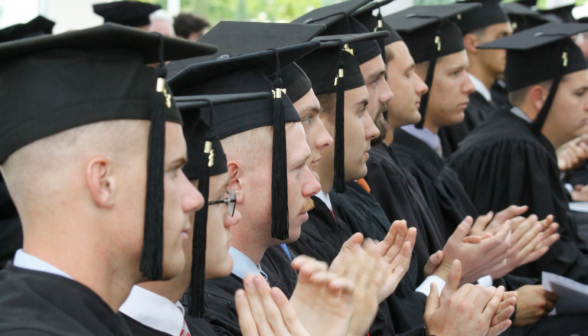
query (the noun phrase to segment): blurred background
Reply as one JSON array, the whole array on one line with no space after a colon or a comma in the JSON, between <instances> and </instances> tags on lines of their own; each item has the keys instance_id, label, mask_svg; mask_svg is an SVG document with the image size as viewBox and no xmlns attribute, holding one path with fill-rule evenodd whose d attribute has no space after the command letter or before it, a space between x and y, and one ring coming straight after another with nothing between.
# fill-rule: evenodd
<instances>
[{"instance_id":1,"label":"blurred background","mask_svg":"<svg viewBox=\"0 0 588 336\"><path fill-rule=\"evenodd\" d=\"M258 21L289 22L311 10L320 7L343 1L344 0L142 0L140 1L158 4L174 17L181 12L194 14L207 20L212 26L222 20ZM68 30L85 28L98 25L103 22L102 18L94 14L91 5L97 3L108 2L108 0L0 0L0 28L29 21L38 15L42 15L56 22L53 33L60 33ZM414 5L425 5L451 3L456 0L396 0L382 8L382 14L386 15ZM588 16L588 7L584 5L575 8L573 13L575 17ZM566 3L574 3L574 0L538 0L542 2L548 2L550 7Z\"/></svg>"}]
</instances>

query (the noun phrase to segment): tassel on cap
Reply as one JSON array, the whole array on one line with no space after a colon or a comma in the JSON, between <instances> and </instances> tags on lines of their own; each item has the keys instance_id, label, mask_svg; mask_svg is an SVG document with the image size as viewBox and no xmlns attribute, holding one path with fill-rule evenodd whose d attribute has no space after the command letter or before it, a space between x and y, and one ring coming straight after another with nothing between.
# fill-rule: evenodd
<instances>
[{"instance_id":1,"label":"tassel on cap","mask_svg":"<svg viewBox=\"0 0 588 336\"><path fill-rule=\"evenodd\" d=\"M285 114L282 99L282 89L283 83L281 77L281 72L278 53L276 49L273 49L276 57L276 73L274 81L273 131L272 164L272 226L271 230L272 238L286 241L289 237L289 221L288 198L287 173L286 133L285 126Z\"/></svg>"},{"instance_id":2,"label":"tassel on cap","mask_svg":"<svg viewBox=\"0 0 588 336\"><path fill-rule=\"evenodd\" d=\"M148 148L147 179L145 210L144 239L140 265L141 274L151 280L160 280L163 273L163 219L164 197L164 165L165 143L165 105L171 106L171 97L167 92L165 85L165 79L167 72L165 67L163 51L164 41L163 36L160 36L159 56L160 64L156 70L157 74L157 86L154 98L149 137Z\"/></svg>"},{"instance_id":3,"label":"tassel on cap","mask_svg":"<svg viewBox=\"0 0 588 336\"><path fill-rule=\"evenodd\" d=\"M342 193L346 191L345 178L345 153L344 130L344 120L345 90L344 79L345 81L344 72L344 63L342 55L343 49L343 45L342 41L339 41L340 45L339 50L339 64L338 77L336 78L335 85L337 86L335 119L335 147L334 166L335 172L333 185L333 189L338 193Z\"/></svg>"},{"instance_id":4,"label":"tassel on cap","mask_svg":"<svg viewBox=\"0 0 588 336\"><path fill-rule=\"evenodd\" d=\"M205 270L208 210L209 188L209 168L214 165L214 154L212 149L213 131L213 103L208 100L210 110L209 127L202 142L202 155L199 156L200 160L200 175L198 185L198 189L203 196L206 205L199 211L195 214L192 248L192 261L190 291L188 306L189 313L192 317L201 318L204 316L204 292Z\"/></svg>"},{"instance_id":5,"label":"tassel on cap","mask_svg":"<svg viewBox=\"0 0 588 336\"><path fill-rule=\"evenodd\" d=\"M422 97L420 106L419 111L421 115L421 120L415 124L415 128L422 129L424 125L429 96L430 95L434 74L437 59L437 55L439 51L441 51L441 32L443 24L443 20L440 20L439 26L435 35L435 39L433 44L431 47L431 55L429 63L427 70L427 75L425 81L425 83L429 89Z\"/></svg>"}]
</instances>

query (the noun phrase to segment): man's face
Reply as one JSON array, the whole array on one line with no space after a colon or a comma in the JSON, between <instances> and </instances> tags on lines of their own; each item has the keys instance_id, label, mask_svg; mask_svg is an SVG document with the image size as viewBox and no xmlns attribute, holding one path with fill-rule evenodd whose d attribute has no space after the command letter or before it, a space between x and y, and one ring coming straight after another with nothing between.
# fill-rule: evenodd
<instances>
[{"instance_id":1,"label":"man's face","mask_svg":"<svg viewBox=\"0 0 588 336\"><path fill-rule=\"evenodd\" d=\"M311 155L307 161L307 165L318 180L319 178L315 171L319 161L321 158L321 153L324 149L333 145L333 139L326 129L322 121L319 117L321 110L320 104L312 88L308 93L293 104L300 116L306 137L306 141L311 151Z\"/></svg>"},{"instance_id":2,"label":"man's face","mask_svg":"<svg viewBox=\"0 0 588 336\"><path fill-rule=\"evenodd\" d=\"M369 97L367 87L363 86L352 90L345 91L345 103L344 108L345 118L344 122L345 152L345 180L348 181L364 178L367 173L367 168L366 163L369 157L368 151L371 149L371 140L379 136L379 131L372 119L367 111L368 101ZM326 128L333 137L335 133L335 111L331 111L331 115L326 115L322 117ZM323 157L330 162L334 162L334 145L324 151Z\"/></svg>"},{"instance_id":3,"label":"man's face","mask_svg":"<svg viewBox=\"0 0 588 336\"><path fill-rule=\"evenodd\" d=\"M421 98L428 90L428 88L421 78L414 72L415 65L412 57L406 45L402 40L385 46L390 49L393 58L387 62L386 66L387 82L390 88L395 94L394 99L387 101L388 121L390 127L394 129L405 125L414 124L420 121L421 117L419 110Z\"/></svg>"},{"instance_id":4,"label":"man's face","mask_svg":"<svg viewBox=\"0 0 588 336\"><path fill-rule=\"evenodd\" d=\"M545 125L554 130L562 135L562 141L566 142L582 135L583 129L588 121L588 70L582 70L564 76L560 83L551 108L546 120Z\"/></svg>"},{"instance_id":5,"label":"man's face","mask_svg":"<svg viewBox=\"0 0 588 336\"><path fill-rule=\"evenodd\" d=\"M188 240L192 223L189 219L193 213L203 207L204 203L203 197L184 175L182 168L187 161L186 146L181 124L166 122L166 128L164 174L164 229L163 280L171 279L177 275L183 270L185 263L184 247Z\"/></svg>"},{"instance_id":6,"label":"man's face","mask_svg":"<svg viewBox=\"0 0 588 336\"><path fill-rule=\"evenodd\" d=\"M468 96L476 90L466 71L468 64L468 59L465 49L463 51L445 56L438 59L435 67L435 71L432 84L430 89L429 100L426 113L426 121L425 126L431 124L438 128L438 127L454 125L460 122L464 119L464 111L467 107L469 100Z\"/></svg>"},{"instance_id":7,"label":"man's face","mask_svg":"<svg viewBox=\"0 0 588 336\"><path fill-rule=\"evenodd\" d=\"M502 49L478 49L480 60L483 66L496 77L504 73L506 62L506 50ZM485 33L482 39L480 39L479 44L487 43L512 35L513 32L510 23L507 22L503 23L499 23L489 26L485 29Z\"/></svg>"},{"instance_id":8,"label":"man's face","mask_svg":"<svg viewBox=\"0 0 588 336\"><path fill-rule=\"evenodd\" d=\"M368 90L369 97L368 112L374 122L383 119L383 114L387 108L387 103L392 100L394 96L386 80L386 71L382 56L378 55L377 57L360 65L360 69Z\"/></svg>"},{"instance_id":9,"label":"man's face","mask_svg":"<svg viewBox=\"0 0 588 336\"><path fill-rule=\"evenodd\" d=\"M238 224L241 219L241 214L236 208L232 218L229 213L227 204L215 204L208 206L207 232L206 249L205 275L206 279L210 279L218 277L224 277L230 275L233 267L233 259L228 253L230 245L231 233L230 228ZM212 176L209 181L209 202L228 198L228 191L229 179L228 172L220 175ZM191 222L194 222L194 215L191 215ZM191 245L191 239L188 244Z\"/></svg>"}]
</instances>

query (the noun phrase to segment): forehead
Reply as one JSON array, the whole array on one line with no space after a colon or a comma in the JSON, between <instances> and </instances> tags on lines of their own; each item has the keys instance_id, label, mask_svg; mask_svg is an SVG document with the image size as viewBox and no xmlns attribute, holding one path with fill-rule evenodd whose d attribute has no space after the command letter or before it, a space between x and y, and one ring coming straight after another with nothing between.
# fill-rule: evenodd
<instances>
[{"instance_id":1,"label":"forehead","mask_svg":"<svg viewBox=\"0 0 588 336\"><path fill-rule=\"evenodd\" d=\"M320 104L314 92L311 87L309 92L307 93L301 98L293 104L298 113L302 116L308 115L312 110L320 110Z\"/></svg>"},{"instance_id":2,"label":"forehead","mask_svg":"<svg viewBox=\"0 0 588 336\"><path fill-rule=\"evenodd\" d=\"M386 46L386 49L390 48L394 57L387 63L400 64L410 64L414 63L413 59L409 51L407 46L404 41L398 41Z\"/></svg>"},{"instance_id":3,"label":"forehead","mask_svg":"<svg viewBox=\"0 0 588 336\"><path fill-rule=\"evenodd\" d=\"M308 154L309 150L306 140L304 129L301 122L296 122L289 125L287 123L286 127L291 127L287 131L286 141L288 142L286 146L287 150L288 161L297 159L301 156Z\"/></svg>"},{"instance_id":4,"label":"forehead","mask_svg":"<svg viewBox=\"0 0 588 336\"><path fill-rule=\"evenodd\" d=\"M584 69L584 70L577 71L566 75L562 78L562 83L579 84L577 83L586 84L588 81L588 69Z\"/></svg>"},{"instance_id":5,"label":"forehead","mask_svg":"<svg viewBox=\"0 0 588 336\"><path fill-rule=\"evenodd\" d=\"M450 68L458 67L467 66L468 60L467 54L465 50L463 50L458 52L438 58L437 61L436 68Z\"/></svg>"},{"instance_id":6,"label":"forehead","mask_svg":"<svg viewBox=\"0 0 588 336\"><path fill-rule=\"evenodd\" d=\"M177 155L185 155L186 151L186 141L184 137L182 125L172 122L166 122L165 138L165 142L166 160L173 160L177 159ZM168 158L168 153L170 155Z\"/></svg>"},{"instance_id":7,"label":"forehead","mask_svg":"<svg viewBox=\"0 0 588 336\"><path fill-rule=\"evenodd\" d=\"M370 75L374 72L378 71L382 71L386 68L381 55L379 55L360 65L360 68L365 77L365 75Z\"/></svg>"}]
</instances>

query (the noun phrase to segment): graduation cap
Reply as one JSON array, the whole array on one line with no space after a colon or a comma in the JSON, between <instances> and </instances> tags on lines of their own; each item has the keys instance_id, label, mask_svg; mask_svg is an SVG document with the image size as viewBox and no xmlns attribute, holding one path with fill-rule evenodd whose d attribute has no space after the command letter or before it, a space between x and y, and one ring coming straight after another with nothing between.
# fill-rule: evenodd
<instances>
[{"instance_id":1,"label":"graduation cap","mask_svg":"<svg viewBox=\"0 0 588 336\"><path fill-rule=\"evenodd\" d=\"M215 47L208 45L188 42L113 24L106 24L98 27L50 36L43 36L0 44L0 80L4 84L0 96L0 101L4 109L10 113L0 113L0 163L4 162L12 153L33 142L72 128L103 121L126 119L151 120L148 153L144 238L141 260L141 273L149 279L158 280L162 274L163 242L163 165L165 146L165 120L181 123L181 116L166 86L164 61L176 57L192 56L215 52ZM156 69L144 65L158 61L161 65Z\"/></svg>"},{"instance_id":2,"label":"graduation cap","mask_svg":"<svg viewBox=\"0 0 588 336\"><path fill-rule=\"evenodd\" d=\"M168 76L173 77L187 67L192 64L215 60L220 57L231 57L245 55L263 51L274 48L282 48L299 44L309 41L325 29L325 25L312 25L277 23L253 22L225 21L221 21L212 29L199 40L199 41L216 45L219 49L215 54L206 56L175 61L168 64ZM274 72L273 66L270 70Z\"/></svg>"},{"instance_id":3,"label":"graduation cap","mask_svg":"<svg viewBox=\"0 0 588 336\"><path fill-rule=\"evenodd\" d=\"M319 35L324 36L350 34L360 34L370 32L363 25L352 16L355 11L370 2L370 0L352 0L316 9L293 21L292 23L321 24L328 28ZM381 50L377 42L373 40L367 40L363 41L355 42L349 44L349 49L354 50L354 55L359 63L362 64L381 54Z\"/></svg>"},{"instance_id":4,"label":"graduation cap","mask_svg":"<svg viewBox=\"0 0 588 336\"><path fill-rule=\"evenodd\" d=\"M462 14L460 19L454 21L458 26L464 35L472 32L495 24L508 22L508 18L500 5L500 0L468 0L461 2L458 4L473 3L477 3L482 5L482 7L473 10Z\"/></svg>"},{"instance_id":5,"label":"graduation cap","mask_svg":"<svg viewBox=\"0 0 588 336\"><path fill-rule=\"evenodd\" d=\"M260 93L208 95L175 97L176 104L180 109L183 121L183 130L187 146L188 161L183 170L187 178L191 181L199 180L198 189L202 194L207 205L209 196L209 177L227 173L227 161L220 140L214 134L214 127L212 123L213 106L256 100L266 100L271 98L271 92L258 92ZM204 291L208 206L206 205L195 215L192 254L192 270L188 301L189 313L193 316L199 318L203 316L204 308ZM209 107L209 126L200 119L200 110L204 107Z\"/></svg>"},{"instance_id":6,"label":"graduation cap","mask_svg":"<svg viewBox=\"0 0 588 336\"><path fill-rule=\"evenodd\" d=\"M507 49L507 58L505 72L505 80L509 93L522 88L549 80L553 80L547 99L537 117L533 122L532 127L535 132L540 132L547 116L562 77L568 74L588 68L585 58L581 50L570 37L588 30L588 24L549 23L541 26L526 30L508 37L485 44L477 47L483 49Z\"/></svg>"},{"instance_id":7,"label":"graduation cap","mask_svg":"<svg viewBox=\"0 0 588 336\"><path fill-rule=\"evenodd\" d=\"M511 23L512 28L515 33L544 24L550 21L544 17L539 13L532 10L526 6L517 2L513 2L511 3L503 3L502 7L504 11L508 16Z\"/></svg>"},{"instance_id":8,"label":"graduation cap","mask_svg":"<svg viewBox=\"0 0 588 336\"><path fill-rule=\"evenodd\" d=\"M344 147L344 92L365 85L358 62L354 56L355 50L348 46L357 45L365 41L371 41L384 37L389 33L383 31L374 33L320 36L312 40L321 41L321 47L296 62L309 77L316 95L336 93L336 100L335 147L335 172L333 190L341 193L345 191Z\"/></svg>"},{"instance_id":9,"label":"graduation cap","mask_svg":"<svg viewBox=\"0 0 588 336\"><path fill-rule=\"evenodd\" d=\"M287 95L283 91L281 69L319 46L319 42L308 42L298 45L259 52L247 55L225 58L213 61L194 64L185 69L170 80L170 85L176 94L181 96L188 95L247 93L256 92L272 92L272 98L235 104L227 104L214 108L214 134L221 139L264 126L273 126L272 167L272 238L286 240L289 236L286 158L286 145L285 122L299 122L300 118ZM205 112L201 118L210 125L211 120ZM271 75L275 76L273 82L267 78ZM202 107L201 112L207 111Z\"/></svg>"},{"instance_id":10,"label":"graduation cap","mask_svg":"<svg viewBox=\"0 0 588 336\"><path fill-rule=\"evenodd\" d=\"M104 22L110 22L132 27L138 27L150 25L150 20L149 18L150 14L162 8L161 6L137 1L114 1L116 2L102 3L93 5L94 13L104 18Z\"/></svg>"},{"instance_id":11,"label":"graduation cap","mask_svg":"<svg viewBox=\"0 0 588 336\"><path fill-rule=\"evenodd\" d=\"M556 16L556 17L561 19L561 22L568 23L573 23L577 22L572 14L572 10L575 8L575 4L573 3L569 5L553 8L543 8L538 4L537 9L540 13L549 18L550 15ZM552 21L554 20L549 20Z\"/></svg>"},{"instance_id":12,"label":"graduation cap","mask_svg":"<svg viewBox=\"0 0 588 336\"><path fill-rule=\"evenodd\" d=\"M309 92L312 88L312 84L310 80L306 74L296 63L292 63L282 70L281 76L283 81L283 84L288 96L293 104L295 103Z\"/></svg>"},{"instance_id":13,"label":"graduation cap","mask_svg":"<svg viewBox=\"0 0 588 336\"><path fill-rule=\"evenodd\" d=\"M458 4L427 6L415 6L391 15L384 17L385 21L391 25L400 35L407 45L407 46L416 64L429 61L425 84L431 88L436 62L438 58L459 52L465 49L462 32L452 21L460 21L465 14L481 7L480 3L459 3ZM423 128L430 90L421 98L420 112L422 117L420 122L414 125L418 128Z\"/></svg>"},{"instance_id":14,"label":"graduation cap","mask_svg":"<svg viewBox=\"0 0 588 336\"><path fill-rule=\"evenodd\" d=\"M52 34L52 32L55 22L52 21L42 16L38 16L27 23L13 25L0 30L0 43L17 40L25 38Z\"/></svg>"},{"instance_id":15,"label":"graduation cap","mask_svg":"<svg viewBox=\"0 0 588 336\"><path fill-rule=\"evenodd\" d=\"M383 58L386 60L385 51L385 46L398 41L402 41L402 39L398 33L387 23L383 19L381 12L381 6L385 5L391 2L393 0L375 1L358 10L353 13L353 17L363 25L369 31L377 32L378 31L386 31L390 33L388 37L376 40L380 46ZM377 8L378 12L376 16L373 15L373 11Z\"/></svg>"}]
</instances>

